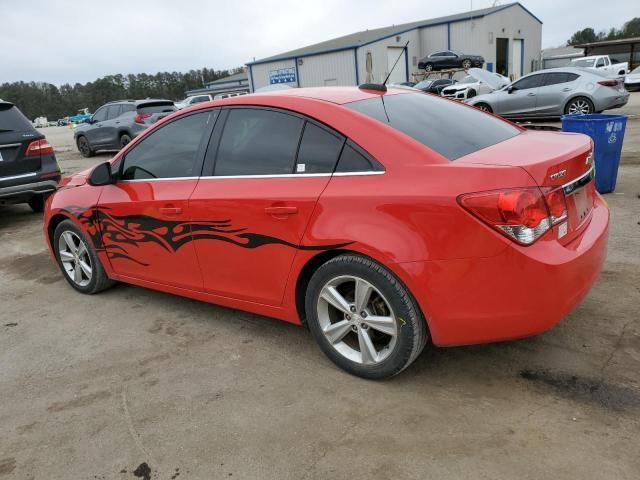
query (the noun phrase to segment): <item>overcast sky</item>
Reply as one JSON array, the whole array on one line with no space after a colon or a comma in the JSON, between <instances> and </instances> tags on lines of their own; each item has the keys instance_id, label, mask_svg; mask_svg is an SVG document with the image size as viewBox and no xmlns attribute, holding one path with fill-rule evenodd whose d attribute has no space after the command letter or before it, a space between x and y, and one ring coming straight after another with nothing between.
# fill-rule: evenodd
<instances>
[{"instance_id":1,"label":"overcast sky","mask_svg":"<svg viewBox=\"0 0 640 480\"><path fill-rule=\"evenodd\" d=\"M469 11L471 4L470 0L405 0L401 1L383 0L280 0L269 2L262 0L209 1L203 0L39 0L0 0L0 83L10 81L44 81L56 84L91 81L104 75L120 73L155 73L159 71L183 71L203 67L225 69L240 66L249 61L358 31ZM619 26L640 13L638 0L523 0L523 4L543 21L543 48L562 45L576 31L591 25L596 31ZM493 0L472 0L473 9L491 7Z\"/></svg>"}]
</instances>

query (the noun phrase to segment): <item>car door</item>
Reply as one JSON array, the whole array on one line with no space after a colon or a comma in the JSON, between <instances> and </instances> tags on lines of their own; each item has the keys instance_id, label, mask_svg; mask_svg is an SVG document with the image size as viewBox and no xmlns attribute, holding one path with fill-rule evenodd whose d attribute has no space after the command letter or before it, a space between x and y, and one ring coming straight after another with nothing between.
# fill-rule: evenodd
<instances>
[{"instance_id":1,"label":"car door","mask_svg":"<svg viewBox=\"0 0 640 480\"><path fill-rule=\"evenodd\" d=\"M544 74L542 85L538 88L537 94L536 111L537 115L562 115L566 101L578 85L576 81L579 77L578 74L566 72L552 72Z\"/></svg>"},{"instance_id":2,"label":"car door","mask_svg":"<svg viewBox=\"0 0 640 480\"><path fill-rule=\"evenodd\" d=\"M107 107L106 119L102 122L99 131L100 144L110 146L117 148L119 144L118 132L116 122L122 108L120 104L112 104Z\"/></svg>"},{"instance_id":3,"label":"car door","mask_svg":"<svg viewBox=\"0 0 640 480\"><path fill-rule=\"evenodd\" d=\"M445 68L457 68L461 67L458 55L451 51L447 51L443 53L441 65Z\"/></svg>"},{"instance_id":4,"label":"car door","mask_svg":"<svg viewBox=\"0 0 640 480\"><path fill-rule=\"evenodd\" d=\"M531 116L535 116L537 91L543 80L544 74L530 74L511 84L504 92L505 94L500 96L499 105L499 114L508 117Z\"/></svg>"},{"instance_id":5,"label":"car door","mask_svg":"<svg viewBox=\"0 0 640 480\"><path fill-rule=\"evenodd\" d=\"M247 108L236 107L224 110L214 132L206 155L204 171L212 175L201 179L189 201L189 209L193 224L194 243L203 274L205 291L222 296L269 305L280 305L291 266L319 196L329 181L345 138L304 117L278 110L255 107Z\"/></svg>"},{"instance_id":6,"label":"car door","mask_svg":"<svg viewBox=\"0 0 640 480\"><path fill-rule=\"evenodd\" d=\"M84 134L89 141L89 143L93 146L103 145L101 138L101 130L103 123L107 118L107 114L108 106L103 106L98 109L91 118L87 126L83 131Z\"/></svg>"},{"instance_id":7,"label":"car door","mask_svg":"<svg viewBox=\"0 0 640 480\"><path fill-rule=\"evenodd\" d=\"M119 180L115 184L105 186L100 198L96 214L98 218L103 244L115 273L124 277L195 290L202 290L202 277L196 257L187 210L188 200L196 185L201 172L204 146L218 111L204 111L182 116L162 126L140 140L118 163Z\"/></svg>"}]
</instances>

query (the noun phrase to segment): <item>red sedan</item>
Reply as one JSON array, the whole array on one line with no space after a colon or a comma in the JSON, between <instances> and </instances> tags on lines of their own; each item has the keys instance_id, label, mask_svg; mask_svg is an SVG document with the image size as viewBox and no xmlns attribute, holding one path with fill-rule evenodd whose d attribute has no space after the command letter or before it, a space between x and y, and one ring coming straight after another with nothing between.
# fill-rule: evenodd
<instances>
[{"instance_id":1,"label":"red sedan","mask_svg":"<svg viewBox=\"0 0 640 480\"><path fill-rule=\"evenodd\" d=\"M398 89L321 88L289 90L206 103L172 114L129 144L110 161L65 179L46 205L43 233L69 285L82 293L93 294L121 281L307 325L327 357L347 371L366 378L381 378L400 373L418 357L429 338L436 345L458 345L514 339L542 332L560 320L580 302L597 278L606 256L609 210L594 188L591 141L583 135L529 131L473 108L430 95Z\"/></svg>"}]
</instances>

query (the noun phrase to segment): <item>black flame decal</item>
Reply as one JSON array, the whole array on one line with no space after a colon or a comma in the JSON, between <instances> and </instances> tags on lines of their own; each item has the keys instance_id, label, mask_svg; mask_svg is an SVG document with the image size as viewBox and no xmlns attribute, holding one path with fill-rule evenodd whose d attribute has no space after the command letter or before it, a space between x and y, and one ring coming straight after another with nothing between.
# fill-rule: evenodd
<instances>
[{"instance_id":1,"label":"black flame decal","mask_svg":"<svg viewBox=\"0 0 640 480\"><path fill-rule=\"evenodd\" d=\"M249 232L247 228L235 228L230 219L205 221L175 221L160 219L145 215L132 215L120 216L111 214L108 207L102 206L85 207L69 206L63 210L77 218L91 238L97 250L106 252L110 259L124 258L144 266L148 265L130 256L126 246L138 246L144 243L155 243L172 254L188 243L197 239L217 240L233 244L243 248L253 249L268 245L280 245L301 250L320 251L342 248L353 242L314 246L297 245L275 237Z\"/></svg>"}]
</instances>

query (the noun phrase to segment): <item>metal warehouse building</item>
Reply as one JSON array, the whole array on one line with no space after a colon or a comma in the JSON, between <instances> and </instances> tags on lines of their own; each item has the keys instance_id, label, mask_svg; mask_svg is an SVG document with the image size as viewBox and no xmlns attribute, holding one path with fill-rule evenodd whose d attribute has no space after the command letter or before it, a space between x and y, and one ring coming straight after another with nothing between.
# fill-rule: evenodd
<instances>
[{"instance_id":1,"label":"metal warehouse building","mask_svg":"<svg viewBox=\"0 0 640 480\"><path fill-rule=\"evenodd\" d=\"M542 21L518 2L429 20L363 31L248 63L249 80L253 90L273 84L284 84L295 87L346 85L356 85L366 82L382 82L398 57L402 56L388 82L403 82L411 79L411 73L416 71L419 59L430 54L451 49L458 50L468 54L481 54L485 59L485 68L515 78L538 69L540 58ZM402 48L408 40L407 52L403 52Z\"/></svg>"}]
</instances>

